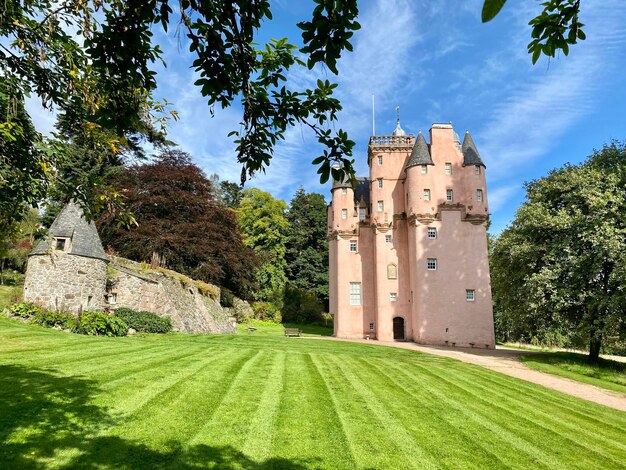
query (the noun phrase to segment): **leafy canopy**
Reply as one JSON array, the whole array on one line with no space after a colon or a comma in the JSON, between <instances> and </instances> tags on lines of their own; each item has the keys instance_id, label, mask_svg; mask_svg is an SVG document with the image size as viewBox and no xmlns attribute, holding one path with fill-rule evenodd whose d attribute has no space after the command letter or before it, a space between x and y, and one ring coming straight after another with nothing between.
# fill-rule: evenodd
<instances>
[{"instance_id":1,"label":"leafy canopy","mask_svg":"<svg viewBox=\"0 0 626 470\"><path fill-rule=\"evenodd\" d=\"M498 316L518 335L527 334L543 336L556 333L567 336L573 341L583 337L589 346L591 359L596 360L604 340L615 341L626 336L626 197L626 144L612 143L590 157L586 163L577 166L569 165L553 171L547 176L527 184L527 201L518 210L514 222L496 239L491 259L492 283Z\"/></svg>"}]
</instances>

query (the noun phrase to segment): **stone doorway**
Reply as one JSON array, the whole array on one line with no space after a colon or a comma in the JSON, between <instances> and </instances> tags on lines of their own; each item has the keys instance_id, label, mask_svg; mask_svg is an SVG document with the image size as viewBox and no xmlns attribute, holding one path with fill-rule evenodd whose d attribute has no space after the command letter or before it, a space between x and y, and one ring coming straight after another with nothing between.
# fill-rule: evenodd
<instances>
[{"instance_id":1,"label":"stone doorway","mask_svg":"<svg viewBox=\"0 0 626 470\"><path fill-rule=\"evenodd\" d=\"M393 336L394 340L404 340L405 338L405 325L404 318L400 317L394 317L393 320Z\"/></svg>"}]
</instances>

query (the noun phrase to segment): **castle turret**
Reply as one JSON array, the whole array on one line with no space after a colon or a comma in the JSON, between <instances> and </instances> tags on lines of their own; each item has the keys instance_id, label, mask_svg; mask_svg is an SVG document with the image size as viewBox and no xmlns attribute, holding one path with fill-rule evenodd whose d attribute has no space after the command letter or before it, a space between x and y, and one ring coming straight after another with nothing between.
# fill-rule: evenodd
<instances>
[{"instance_id":1,"label":"castle turret","mask_svg":"<svg viewBox=\"0 0 626 470\"><path fill-rule=\"evenodd\" d=\"M86 221L82 209L72 201L64 207L50 227L47 237L39 242L29 255L24 288L24 299L51 310L75 313L82 309L101 310L106 307L106 290L108 258L104 251L94 223Z\"/></svg>"}]
</instances>

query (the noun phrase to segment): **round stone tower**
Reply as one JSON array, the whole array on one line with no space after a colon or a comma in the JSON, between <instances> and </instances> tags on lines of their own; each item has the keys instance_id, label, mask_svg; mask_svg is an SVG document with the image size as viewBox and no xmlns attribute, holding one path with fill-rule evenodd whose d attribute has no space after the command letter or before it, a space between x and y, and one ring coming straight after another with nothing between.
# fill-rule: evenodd
<instances>
[{"instance_id":1,"label":"round stone tower","mask_svg":"<svg viewBox=\"0 0 626 470\"><path fill-rule=\"evenodd\" d=\"M47 237L38 244L29 255L24 288L24 300L35 303L50 310L77 313L81 310L103 310L107 304L106 299L107 267L108 257L104 251L94 223L86 221L82 209L73 202L66 205L52 224Z\"/></svg>"}]
</instances>

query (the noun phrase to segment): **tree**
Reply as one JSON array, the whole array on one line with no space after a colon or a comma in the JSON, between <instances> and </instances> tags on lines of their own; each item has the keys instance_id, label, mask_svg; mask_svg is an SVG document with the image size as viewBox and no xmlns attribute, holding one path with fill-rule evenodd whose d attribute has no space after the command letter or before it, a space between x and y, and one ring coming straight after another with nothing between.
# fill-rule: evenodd
<instances>
[{"instance_id":1,"label":"tree","mask_svg":"<svg viewBox=\"0 0 626 470\"><path fill-rule=\"evenodd\" d=\"M142 2L128 2L121 0L37 0L26 2L10 0L0 10L0 73L16 96L33 93L40 97L44 106L58 108L65 121L64 131L71 129L93 148L98 149L103 160L137 147L138 140L162 142L166 120L178 117L167 101L159 102L152 97L157 85L154 63L162 60L161 50L153 40L153 31L160 26L166 33L173 23L185 33L187 46L194 58L192 65L199 77L196 84L207 101L211 115L215 106L228 107L240 100L243 110L240 129L232 132L237 146L237 159L242 165L241 182L269 165L275 145L292 125L302 125L311 129L326 149L315 161L322 183L333 177L354 176L351 155L354 144L340 128L335 133L333 124L342 105L332 96L336 85L327 80L318 80L314 89L294 90L287 82L287 73L292 67L324 65L334 74L338 73L336 64L344 50L352 50L351 37L360 26L356 19L358 12L355 0L316 0L310 20L298 23L304 45L299 50L285 39L274 39L257 47L258 31L262 22L272 18L269 0L219 0L208 2L192 0L150 0ZM15 138L23 132L17 127L7 125L16 120L18 113L10 112L0 118L4 138ZM66 199L80 197L68 185ZM102 194L83 204L90 205L108 194ZM35 162L27 166L32 172L38 168ZM44 172L44 182L55 176ZM338 162L341 169L332 168ZM51 157L58 158L58 150Z\"/></svg>"},{"instance_id":2,"label":"tree","mask_svg":"<svg viewBox=\"0 0 626 470\"><path fill-rule=\"evenodd\" d=\"M531 35L532 39L528 46L528 51L532 58L532 63L535 64L541 55L554 58L557 51L562 51L566 57L569 53L569 46L587 38L581 27L585 26L579 21L580 5L580 0L547 0L541 4L544 8L539 15L531 19L529 23L532 27ZM484 0L482 12L482 22L489 22L501 11L507 0Z\"/></svg>"},{"instance_id":3,"label":"tree","mask_svg":"<svg viewBox=\"0 0 626 470\"><path fill-rule=\"evenodd\" d=\"M23 272L26 266L28 255L32 249L36 238L39 233L39 227L40 217L38 211L34 209L29 209L20 222L13 222L9 224L2 224L3 228L0 231L0 285L4 284L4 272L7 267Z\"/></svg>"},{"instance_id":4,"label":"tree","mask_svg":"<svg viewBox=\"0 0 626 470\"><path fill-rule=\"evenodd\" d=\"M239 220L239 226L246 245L254 250L260 261L260 266L256 273L256 278L259 288L252 296L257 300L277 302L286 283L285 271L286 267L285 256L286 251L285 244L287 240L289 225L285 217L286 205L284 201L275 199L268 193L255 188L243 190L243 196L237 213Z\"/></svg>"},{"instance_id":5,"label":"tree","mask_svg":"<svg viewBox=\"0 0 626 470\"><path fill-rule=\"evenodd\" d=\"M138 261L150 261L155 253L170 268L194 278L226 287L242 297L247 297L254 286L254 274L256 266L256 258L253 250L244 245L238 227L235 213L213 199L213 189L211 183L199 167L192 163L190 155L178 150L165 150L151 162L124 169L110 181L126 199L126 203L137 219L139 225L129 229L120 225L111 214L106 213L97 221L103 244L114 249L122 256Z\"/></svg>"},{"instance_id":6,"label":"tree","mask_svg":"<svg viewBox=\"0 0 626 470\"><path fill-rule=\"evenodd\" d=\"M306 193L301 186L295 193L286 216L289 223L289 228L286 246L286 273L290 286L310 291L324 304L328 304L328 253L327 230L327 206L323 195L316 193Z\"/></svg>"},{"instance_id":7,"label":"tree","mask_svg":"<svg viewBox=\"0 0 626 470\"><path fill-rule=\"evenodd\" d=\"M590 361L597 360L604 340L623 337L626 332L626 202L626 145L613 143L593 155L586 163L577 166L569 165L553 171L547 176L527 184L527 201L518 209L515 220L496 240L492 257L492 284L501 324L507 326L514 335L562 335L570 338L585 337L589 348Z\"/></svg>"}]
</instances>

